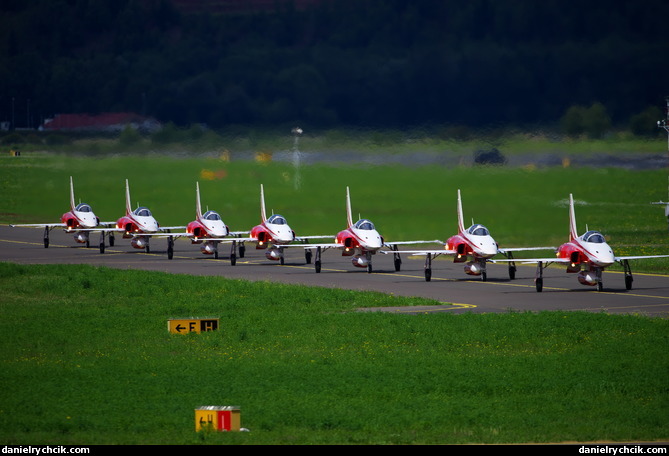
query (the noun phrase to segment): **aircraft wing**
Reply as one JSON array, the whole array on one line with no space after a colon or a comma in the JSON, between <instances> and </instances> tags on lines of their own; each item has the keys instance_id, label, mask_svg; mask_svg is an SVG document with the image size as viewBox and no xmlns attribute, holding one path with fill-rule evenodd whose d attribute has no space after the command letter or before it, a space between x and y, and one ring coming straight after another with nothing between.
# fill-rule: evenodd
<instances>
[{"instance_id":1,"label":"aircraft wing","mask_svg":"<svg viewBox=\"0 0 669 456\"><path fill-rule=\"evenodd\" d=\"M288 244L280 246L282 247L298 247L306 249L315 248L316 248L320 247L324 249L329 248L343 248L344 246L343 244L333 243L323 243L321 244Z\"/></svg>"},{"instance_id":2,"label":"aircraft wing","mask_svg":"<svg viewBox=\"0 0 669 456\"><path fill-rule=\"evenodd\" d=\"M314 239L333 239L336 237L332 235L310 235L308 236L296 236L295 239L296 241L300 241Z\"/></svg>"},{"instance_id":3,"label":"aircraft wing","mask_svg":"<svg viewBox=\"0 0 669 456\"><path fill-rule=\"evenodd\" d=\"M387 246L400 245L421 244L440 244L444 245L444 242L440 240L416 240L414 241L403 241L385 242L384 245Z\"/></svg>"},{"instance_id":4,"label":"aircraft wing","mask_svg":"<svg viewBox=\"0 0 669 456\"><path fill-rule=\"evenodd\" d=\"M456 255L458 251L452 250L440 249L442 250L405 250L391 251L381 250L380 253L387 254L396 254L421 255L433 255L435 256L444 254L447 255Z\"/></svg>"},{"instance_id":5,"label":"aircraft wing","mask_svg":"<svg viewBox=\"0 0 669 456\"><path fill-rule=\"evenodd\" d=\"M615 259L617 261L628 260L637 259L641 259L658 258L669 257L669 255L652 255L648 256L622 256L620 257L616 256Z\"/></svg>"},{"instance_id":6,"label":"aircraft wing","mask_svg":"<svg viewBox=\"0 0 669 456\"><path fill-rule=\"evenodd\" d=\"M66 227L66 224L62 223L51 223L49 224L11 224L8 226L13 227L26 227L39 228L43 228L50 227L48 228L61 227Z\"/></svg>"},{"instance_id":7,"label":"aircraft wing","mask_svg":"<svg viewBox=\"0 0 669 456\"><path fill-rule=\"evenodd\" d=\"M570 263L570 260L567 258L559 258L554 257L550 258L532 258L524 259L526 258L510 259L492 259L488 261L495 263L514 262L523 264L540 263L538 262L547 263L553 263L551 262L560 263Z\"/></svg>"},{"instance_id":8,"label":"aircraft wing","mask_svg":"<svg viewBox=\"0 0 669 456\"><path fill-rule=\"evenodd\" d=\"M68 231L75 232L99 232L122 231L115 228L107 228L107 224L101 224L96 227L90 228L84 228L80 227L68 229L67 225L63 223L52 223L50 224L10 224L9 227L17 227L40 228L47 228L51 229L61 227ZM112 226L116 223L112 222Z\"/></svg>"},{"instance_id":9,"label":"aircraft wing","mask_svg":"<svg viewBox=\"0 0 669 456\"><path fill-rule=\"evenodd\" d=\"M501 248L499 249L499 253L505 254L508 252L524 251L545 250L554 250L557 248L553 247L532 247L526 248L520 247L518 248Z\"/></svg>"},{"instance_id":10,"label":"aircraft wing","mask_svg":"<svg viewBox=\"0 0 669 456\"><path fill-rule=\"evenodd\" d=\"M161 232L165 232L167 230L179 230L184 229L187 227L185 226L171 226L166 227L159 227L159 229Z\"/></svg>"}]
</instances>

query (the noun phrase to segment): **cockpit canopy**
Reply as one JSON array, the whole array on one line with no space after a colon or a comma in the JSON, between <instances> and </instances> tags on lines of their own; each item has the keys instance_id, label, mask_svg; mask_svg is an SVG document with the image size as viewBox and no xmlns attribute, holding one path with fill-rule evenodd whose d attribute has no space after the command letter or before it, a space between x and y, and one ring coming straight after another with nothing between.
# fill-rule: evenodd
<instances>
[{"instance_id":1,"label":"cockpit canopy","mask_svg":"<svg viewBox=\"0 0 669 456\"><path fill-rule=\"evenodd\" d=\"M604 236L600 233L596 231L587 231L582 237L583 241L592 243L596 243L600 244L606 242Z\"/></svg>"},{"instance_id":2,"label":"cockpit canopy","mask_svg":"<svg viewBox=\"0 0 669 456\"><path fill-rule=\"evenodd\" d=\"M92 209L88 204L84 203L79 203L75 208L76 211L81 212L85 212L87 213L92 212Z\"/></svg>"},{"instance_id":3,"label":"cockpit canopy","mask_svg":"<svg viewBox=\"0 0 669 456\"><path fill-rule=\"evenodd\" d=\"M282 216L278 214L273 214L275 215L270 216L268 220L267 219L268 223L278 225L287 225L287 223L286 219Z\"/></svg>"},{"instance_id":4,"label":"cockpit canopy","mask_svg":"<svg viewBox=\"0 0 669 456\"><path fill-rule=\"evenodd\" d=\"M466 231L470 234L478 236L489 236L490 234L488 229L484 226L479 224L474 224Z\"/></svg>"},{"instance_id":5,"label":"cockpit canopy","mask_svg":"<svg viewBox=\"0 0 669 456\"><path fill-rule=\"evenodd\" d=\"M208 211L203 215L203 219L211 221L216 221L221 220L221 218L219 214L217 212L213 211Z\"/></svg>"},{"instance_id":6,"label":"cockpit canopy","mask_svg":"<svg viewBox=\"0 0 669 456\"><path fill-rule=\"evenodd\" d=\"M370 221L365 219L360 219L362 220L357 221L354 226L356 229L367 230L375 230L375 228L374 224Z\"/></svg>"},{"instance_id":7,"label":"cockpit canopy","mask_svg":"<svg viewBox=\"0 0 669 456\"><path fill-rule=\"evenodd\" d=\"M133 213L135 214L133 215L144 217L151 217L152 215L151 211L148 208L144 207L138 207Z\"/></svg>"}]
</instances>

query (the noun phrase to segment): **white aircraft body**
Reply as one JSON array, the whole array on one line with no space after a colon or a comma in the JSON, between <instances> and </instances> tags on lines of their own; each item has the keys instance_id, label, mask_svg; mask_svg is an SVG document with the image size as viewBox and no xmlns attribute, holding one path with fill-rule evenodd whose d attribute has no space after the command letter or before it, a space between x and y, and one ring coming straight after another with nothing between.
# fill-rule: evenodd
<instances>
[{"instance_id":1,"label":"white aircraft body","mask_svg":"<svg viewBox=\"0 0 669 456\"><path fill-rule=\"evenodd\" d=\"M101 225L99 219L93 211L90 205L83 203L76 204L74 193L73 179L70 175L70 210L62 215L60 223L17 224L11 224L12 227L44 228L44 247L49 248L49 232L55 228L62 228L68 232L74 233L74 238L77 243L85 243L86 247L90 247L89 233L92 231L98 231L105 225ZM109 225L114 222L108 222Z\"/></svg>"},{"instance_id":2,"label":"white aircraft body","mask_svg":"<svg viewBox=\"0 0 669 456\"><path fill-rule=\"evenodd\" d=\"M632 288L633 277L629 264L630 260L669 257L668 255L622 256L616 256L602 234L597 231L588 230L582 235L578 237L575 215L573 195L569 195L569 241L558 247L555 258L539 258L518 260L524 263L537 264L537 272L535 280L537 292L541 292L543 288L543 269L553 263L558 263L567 265L566 273L576 273L579 282L584 285L597 286L599 291L603 290L602 271L617 262L623 266L625 277L625 284L627 291Z\"/></svg>"},{"instance_id":3,"label":"white aircraft body","mask_svg":"<svg viewBox=\"0 0 669 456\"><path fill-rule=\"evenodd\" d=\"M511 279L515 278L516 267L513 258L512 252L519 251L553 249L551 247L511 248L500 249L498 244L484 225L474 223L466 230L464 226L461 197L461 193L458 188L457 197L457 209L458 233L450 237L445 244L444 250L423 250L401 251L402 254L419 255L425 255L425 281L431 281L432 273L432 260L441 255L454 256L454 263L466 263L464 267L465 273L469 275L480 276L483 281L487 281L487 270L486 265L495 255L502 254L510 259L509 270L509 275Z\"/></svg>"},{"instance_id":4,"label":"white aircraft body","mask_svg":"<svg viewBox=\"0 0 669 456\"><path fill-rule=\"evenodd\" d=\"M113 234L118 232L123 233L122 237L126 239L130 239L131 246L137 249L144 249L148 254L150 251L150 246L149 241L152 236L159 233L165 233L174 229L182 229L186 227L182 226L161 227L149 209L144 206L139 206L132 211L128 179L125 180L125 215L120 218L116 221L115 228L104 229L100 245L100 252L104 253L105 246L104 239L104 234L109 232L110 240L110 245L114 246Z\"/></svg>"},{"instance_id":5,"label":"white aircraft body","mask_svg":"<svg viewBox=\"0 0 669 456\"><path fill-rule=\"evenodd\" d=\"M372 256L378 252L384 247L388 247L392 249L395 256L395 269L399 272L401 263L400 252L396 245L407 244L436 243L441 241L433 240L407 241L398 241L390 243L386 243L383 237L370 220L361 218L357 222L353 223L350 199L350 189L346 187L346 203L347 227L335 236L334 243L314 244L301 246L306 249L316 249L315 268L316 273L321 272L322 252L329 249L338 249L342 251L342 256L352 256L352 263L354 267L366 268L369 273L373 272L372 261Z\"/></svg>"}]
</instances>

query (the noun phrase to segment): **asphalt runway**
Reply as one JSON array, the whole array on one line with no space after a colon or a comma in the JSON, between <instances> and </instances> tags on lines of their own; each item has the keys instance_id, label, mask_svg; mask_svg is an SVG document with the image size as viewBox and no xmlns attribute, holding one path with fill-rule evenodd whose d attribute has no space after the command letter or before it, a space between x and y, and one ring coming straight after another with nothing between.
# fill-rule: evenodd
<instances>
[{"instance_id":1,"label":"asphalt runway","mask_svg":"<svg viewBox=\"0 0 669 456\"><path fill-rule=\"evenodd\" d=\"M117 236L114 248L107 246L104 254L99 251L99 233L91 234L91 248L75 243L73 236L58 229L51 230L49 248L43 247L43 229L0 226L0 261L27 264L86 264L124 269L144 269L178 274L215 275L228 278L277 282L315 286L380 292L401 296L418 296L437 300L444 304L424 307L369 309L401 313L466 312L481 313L554 310L604 312L614 314L635 314L665 318L669 317L669 276L635 273L633 261L634 284L632 290L625 290L623 273L605 271L603 278L604 290L599 292L593 287L581 285L574 274L565 273L564 268L552 267L545 270L543 292L537 293L534 283L535 265L519 265L515 280L510 280L506 265L488 265L488 281L464 273L462 264L455 264L446 256L432 261L432 282L424 281L424 258L403 256L401 271L395 271L392 255L377 254L373 258L373 274L353 266L349 257L342 257L338 250L323 251L321 273L315 273L313 264L306 264L302 247L286 249L284 265L266 259L262 250L256 250L254 244L247 244L245 258L238 258L235 267L230 264L228 246L220 245L218 259L200 253L199 247L183 239L176 240L173 260L166 257L167 240L152 239L150 253L132 248L128 240Z\"/></svg>"}]
</instances>

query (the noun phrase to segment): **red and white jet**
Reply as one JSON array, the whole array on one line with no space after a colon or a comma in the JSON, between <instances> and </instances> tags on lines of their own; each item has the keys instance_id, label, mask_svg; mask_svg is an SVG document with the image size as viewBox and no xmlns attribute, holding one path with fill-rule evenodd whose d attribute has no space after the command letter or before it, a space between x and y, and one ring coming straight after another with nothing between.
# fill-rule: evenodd
<instances>
[{"instance_id":1,"label":"red and white jet","mask_svg":"<svg viewBox=\"0 0 669 456\"><path fill-rule=\"evenodd\" d=\"M315 269L317 273L321 272L321 255L323 251L333 248L342 250L342 256L352 256L352 263L354 267L366 268L369 273L373 272L372 257L384 247L390 247L395 257L395 270L400 271L401 259L396 245L405 244L433 243L438 241L398 241L390 243L386 243L383 237L377 230L375 226L370 220L361 218L357 222L353 223L350 199L350 189L346 187L346 202L347 228L338 232L334 239L335 243L304 245L305 249L316 248Z\"/></svg>"},{"instance_id":2,"label":"red and white jet","mask_svg":"<svg viewBox=\"0 0 669 456\"><path fill-rule=\"evenodd\" d=\"M49 234L52 229L62 227L65 231L74 233L74 238L77 243L86 244L86 247L90 247L89 233L97 228L101 226L100 221L93 211L90 205L83 203L75 204L73 180L70 175L70 210L62 215L60 223L42 224L12 224L11 227L21 227L44 228L44 247L49 248Z\"/></svg>"},{"instance_id":3,"label":"red and white jet","mask_svg":"<svg viewBox=\"0 0 669 456\"><path fill-rule=\"evenodd\" d=\"M168 247L167 251L169 260L173 258L173 249L174 245L173 240L176 238L185 237L190 239L192 244L200 244L200 250L203 254L212 255L218 259L218 244L229 240L228 236L246 234L249 232L231 232L218 212L211 210L207 210L203 215L201 205L199 183L196 182L196 219L190 222L186 227L186 233L175 233L163 235L168 238ZM235 245L233 242L233 247L231 253L231 263L235 266L236 260Z\"/></svg>"},{"instance_id":4,"label":"red and white jet","mask_svg":"<svg viewBox=\"0 0 669 456\"><path fill-rule=\"evenodd\" d=\"M174 229L183 229L183 226L165 227L161 227L149 209L143 206L139 206L132 211L128 179L126 179L125 195L126 199L126 208L125 215L120 218L116 221L116 228L104 230L110 233L110 245L113 245L113 232L122 232L125 239L131 239L131 246L137 249L144 249L148 254L150 251L149 238L156 233L165 232ZM104 242L101 242L100 249L101 253L104 253Z\"/></svg>"},{"instance_id":5,"label":"red and white jet","mask_svg":"<svg viewBox=\"0 0 669 456\"><path fill-rule=\"evenodd\" d=\"M582 285L597 286L599 291L603 290L602 274L603 270L617 262L624 266L625 284L627 291L632 288L633 278L628 260L669 257L669 255L632 256L616 256L602 234L597 231L590 230L578 237L575 215L573 196L569 195L569 241L558 247L555 258L539 258L518 260L524 263L537 263L537 272L535 280L537 293L543 290L543 269L553 263L567 264L567 273L577 273L578 280Z\"/></svg>"},{"instance_id":6,"label":"red and white jet","mask_svg":"<svg viewBox=\"0 0 669 456\"><path fill-rule=\"evenodd\" d=\"M510 279L514 280L516 269L512 252L528 250L542 250L551 249L552 247L513 248L500 249L498 244L484 225L478 224L473 224L465 230L460 190L458 188L457 197L457 213L458 233L449 237L443 250L429 250L399 251L403 254L425 255L425 281L431 281L432 273L432 259L442 255L454 256L454 263L465 263L464 270L467 275L480 276L483 281L487 281L487 264L495 255L502 254L510 258L509 273Z\"/></svg>"},{"instance_id":7,"label":"red and white jet","mask_svg":"<svg viewBox=\"0 0 669 456\"><path fill-rule=\"evenodd\" d=\"M332 237L319 235L311 236L296 236L294 230L289 226L285 217L278 214L272 214L268 219L266 212L264 194L264 188L261 183L260 193L261 223L253 227L250 232L250 237L242 238L232 239L233 249L235 244L239 243L240 258L244 256L244 243L248 241L256 243L256 250L265 249L265 254L266 258L274 261L279 261L283 265L285 260L284 255L284 248L295 242L305 242L310 239L323 238ZM305 251L306 263L311 263L311 250Z\"/></svg>"}]
</instances>

